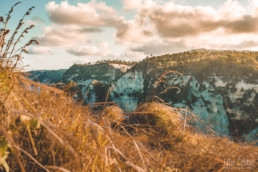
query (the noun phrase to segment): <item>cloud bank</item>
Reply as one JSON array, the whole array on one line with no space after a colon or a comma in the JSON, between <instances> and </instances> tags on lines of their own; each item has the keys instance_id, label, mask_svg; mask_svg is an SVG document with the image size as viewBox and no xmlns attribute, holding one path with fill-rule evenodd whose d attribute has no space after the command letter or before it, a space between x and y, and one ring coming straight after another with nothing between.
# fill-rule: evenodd
<instances>
[{"instance_id":1,"label":"cloud bank","mask_svg":"<svg viewBox=\"0 0 258 172\"><path fill-rule=\"evenodd\" d=\"M123 6L121 10L117 10L103 2L93 0L87 3L78 3L75 5L69 4L69 0L58 3L54 2L49 2L46 7L52 25L45 27L42 35L36 37L42 46L58 47L64 50L71 55L82 57L93 56L100 56L107 57L116 54L116 49L111 46L124 47L124 52L120 53L121 58L127 58L124 56L139 56L139 59L151 54L155 55L198 48L233 49L241 50L246 49L257 50L258 30L258 2L255 0L249 1L249 6L244 6L237 1L232 0L228 0L223 4L216 8L211 6L201 6L179 5L173 1L159 0L123 0ZM109 35L110 40L105 40L99 35ZM123 16L126 14L135 14L130 18Z\"/></svg>"}]
</instances>

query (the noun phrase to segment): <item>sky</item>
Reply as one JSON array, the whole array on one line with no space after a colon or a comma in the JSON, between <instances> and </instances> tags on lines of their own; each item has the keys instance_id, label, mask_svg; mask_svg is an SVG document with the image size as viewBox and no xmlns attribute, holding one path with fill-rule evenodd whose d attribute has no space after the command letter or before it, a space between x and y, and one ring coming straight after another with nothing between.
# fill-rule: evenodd
<instances>
[{"instance_id":1,"label":"sky","mask_svg":"<svg viewBox=\"0 0 258 172\"><path fill-rule=\"evenodd\" d=\"M209 49L228 50L258 50L258 0L145 0L23 0L14 10L9 26L11 30L15 28L20 19L30 6L36 6L30 16L26 16L26 21L24 27L34 24L35 28L20 42L20 46L30 39L38 39L39 45L28 48L29 54L24 55L23 64L26 70L59 69L68 68L75 63L82 63L94 62L98 60L115 60L140 61L148 56L152 56L203 48ZM0 0L0 16L6 17L6 15L10 9L18 0Z\"/></svg>"}]
</instances>

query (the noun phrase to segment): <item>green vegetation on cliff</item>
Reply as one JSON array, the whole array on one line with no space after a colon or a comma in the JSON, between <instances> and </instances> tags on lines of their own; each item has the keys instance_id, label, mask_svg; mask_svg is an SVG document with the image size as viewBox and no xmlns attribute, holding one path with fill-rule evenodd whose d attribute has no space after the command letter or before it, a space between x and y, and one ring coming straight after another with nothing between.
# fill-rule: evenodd
<instances>
[{"instance_id":1,"label":"green vegetation on cliff","mask_svg":"<svg viewBox=\"0 0 258 172\"><path fill-rule=\"evenodd\" d=\"M105 63L110 64L115 64L128 65L132 66L140 62L132 61L118 60L101 60L99 61L98 61L94 63L88 62L90 63L82 64L75 64L78 66L84 66L97 64L101 64Z\"/></svg>"},{"instance_id":2,"label":"green vegetation on cliff","mask_svg":"<svg viewBox=\"0 0 258 172\"><path fill-rule=\"evenodd\" d=\"M222 51L214 50L194 50L190 51L182 52L180 53L168 54L160 56L157 56L146 59L146 62L155 64L159 67L172 67L185 64L204 61L223 64L233 63L233 64L241 66L247 66L255 69L258 70L258 52L246 51L236 51L226 50Z\"/></svg>"}]
</instances>

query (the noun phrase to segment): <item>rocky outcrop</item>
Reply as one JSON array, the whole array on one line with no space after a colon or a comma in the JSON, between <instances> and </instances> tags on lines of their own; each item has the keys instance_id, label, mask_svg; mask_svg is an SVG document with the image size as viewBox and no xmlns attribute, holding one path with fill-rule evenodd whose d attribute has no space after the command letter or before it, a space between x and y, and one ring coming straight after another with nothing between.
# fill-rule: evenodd
<instances>
[{"instance_id":1,"label":"rocky outcrop","mask_svg":"<svg viewBox=\"0 0 258 172\"><path fill-rule=\"evenodd\" d=\"M88 104L96 102L104 102L108 92L108 90L112 83L118 80L131 66L114 64L100 63L101 64L87 65L74 65L65 72L61 80L65 83L72 82L70 81L76 82L77 85L79 89L79 92L77 93L77 97L79 100L83 100L85 104Z\"/></svg>"}]
</instances>

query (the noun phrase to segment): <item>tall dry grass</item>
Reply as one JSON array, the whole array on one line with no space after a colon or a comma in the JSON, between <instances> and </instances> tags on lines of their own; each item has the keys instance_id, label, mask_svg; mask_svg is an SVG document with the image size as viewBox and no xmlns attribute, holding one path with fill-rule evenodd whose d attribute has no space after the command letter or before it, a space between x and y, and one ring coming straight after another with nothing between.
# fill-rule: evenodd
<instances>
[{"instance_id":1,"label":"tall dry grass","mask_svg":"<svg viewBox=\"0 0 258 172\"><path fill-rule=\"evenodd\" d=\"M97 171L218 171L241 168L256 170L257 146L234 143L225 138L216 137L212 134L206 135L195 132L187 123L196 120L194 114L183 115L182 110L158 103L147 103L138 107L137 111L125 115L121 109L114 105L106 107L107 102L95 104L95 105L104 107L97 111L92 110L92 106L83 106L74 100L71 95L60 90L26 80L28 79L16 69L21 59L20 56L12 57L13 47L16 37L10 36L11 44L4 44L7 34L7 23L13 10L13 6L7 18L2 20L5 29L1 31L0 100L0 171ZM241 164L242 160L249 160L250 163ZM239 162L240 158L240 164L232 164L232 162Z\"/></svg>"}]
</instances>

